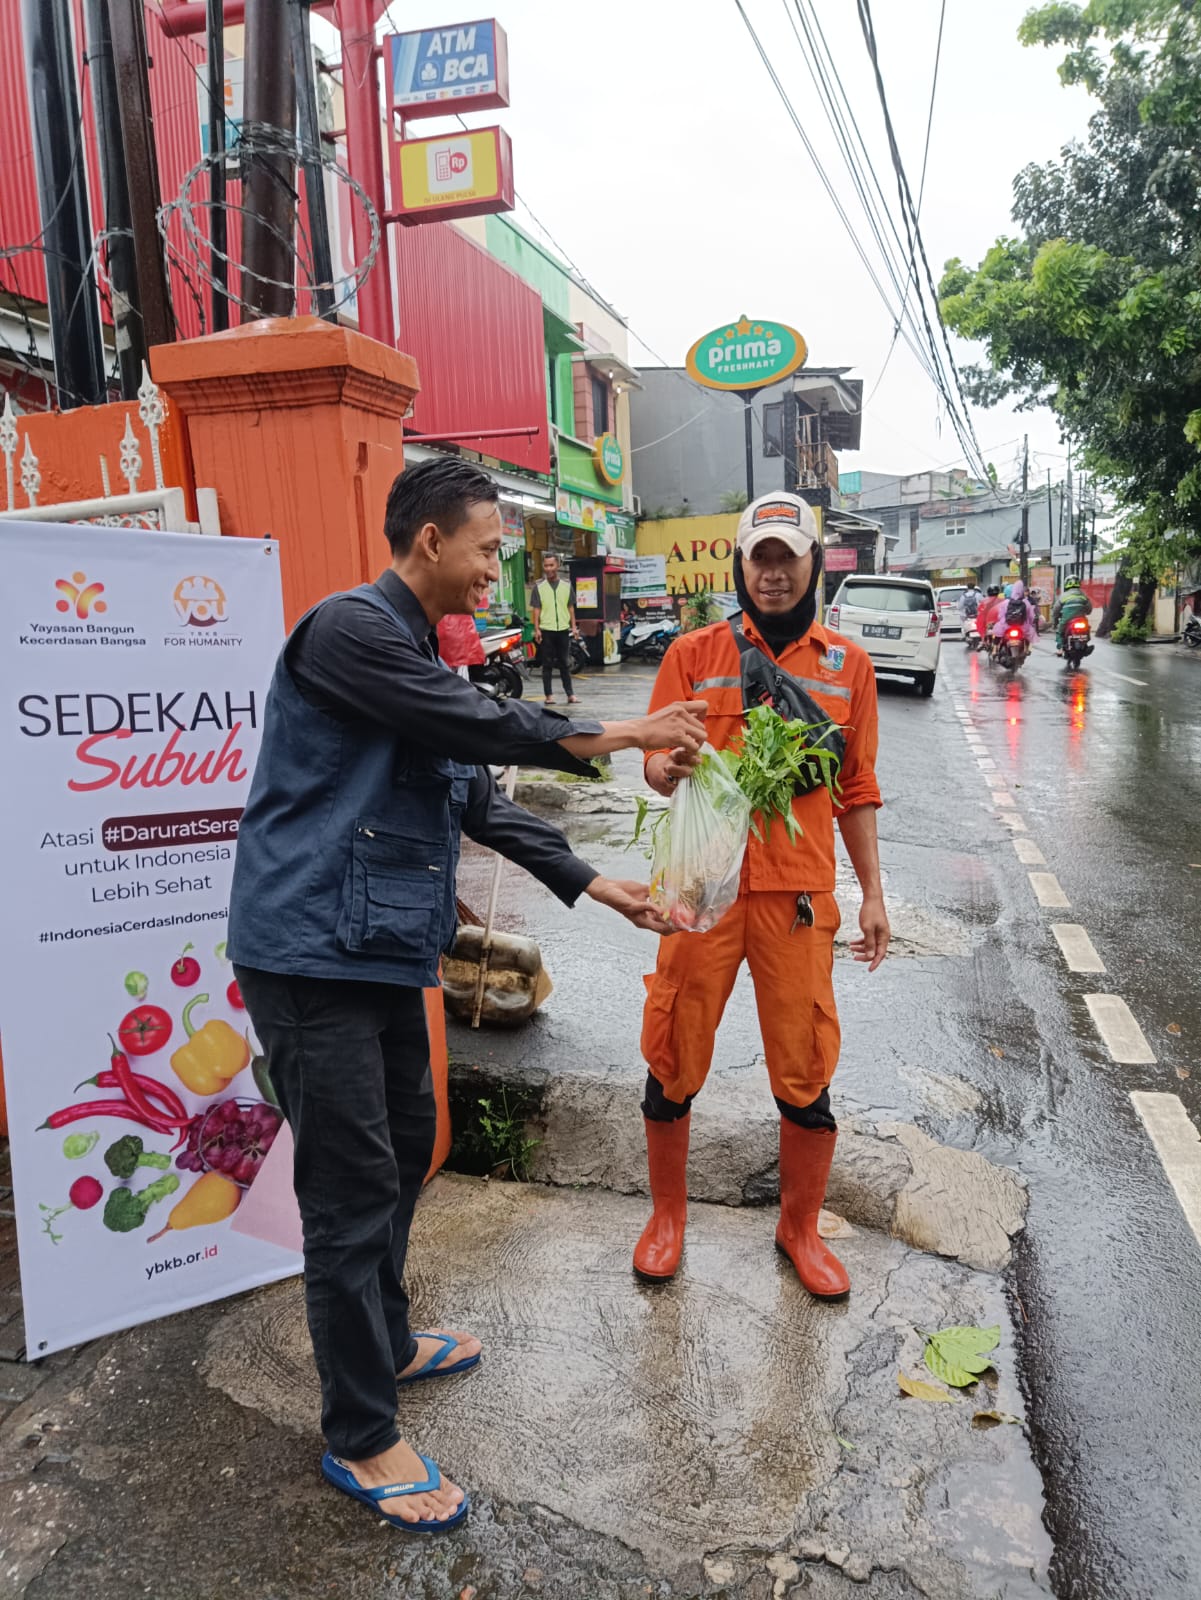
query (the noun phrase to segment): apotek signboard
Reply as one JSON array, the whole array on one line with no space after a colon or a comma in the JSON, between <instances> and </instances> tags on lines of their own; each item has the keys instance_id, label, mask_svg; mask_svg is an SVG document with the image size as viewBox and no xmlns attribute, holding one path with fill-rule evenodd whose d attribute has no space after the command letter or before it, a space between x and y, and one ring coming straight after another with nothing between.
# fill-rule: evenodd
<instances>
[{"instance_id":1,"label":"apotek signboard","mask_svg":"<svg viewBox=\"0 0 1201 1600\"><path fill-rule=\"evenodd\" d=\"M470 108L478 110L500 108L509 105L507 46L504 30L491 19L394 35L388 41L388 59L391 76L391 103L409 119L455 113Z\"/></svg>"},{"instance_id":2,"label":"apotek signboard","mask_svg":"<svg viewBox=\"0 0 1201 1600\"><path fill-rule=\"evenodd\" d=\"M722 325L698 339L687 353L686 366L690 376L704 387L728 391L755 389L777 382L800 368L807 358L807 346L801 333L785 324L770 319L752 319L743 315L737 321Z\"/></svg>"},{"instance_id":3,"label":"apotek signboard","mask_svg":"<svg viewBox=\"0 0 1201 1600\"><path fill-rule=\"evenodd\" d=\"M404 141L395 146L394 168L399 220L407 225L433 218L447 219L511 210L514 202L511 143L506 132L497 126L434 138Z\"/></svg>"}]
</instances>

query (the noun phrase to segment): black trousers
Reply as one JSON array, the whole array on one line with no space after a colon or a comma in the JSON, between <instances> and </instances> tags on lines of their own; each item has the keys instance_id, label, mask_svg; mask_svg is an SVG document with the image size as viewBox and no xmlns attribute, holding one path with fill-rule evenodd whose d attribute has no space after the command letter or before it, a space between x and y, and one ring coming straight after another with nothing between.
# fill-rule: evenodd
<instances>
[{"instance_id":1,"label":"black trousers","mask_svg":"<svg viewBox=\"0 0 1201 1600\"><path fill-rule=\"evenodd\" d=\"M236 976L295 1142L294 1184L303 1223L306 1311L322 1392L322 1430L331 1452L354 1460L377 1454L398 1441L396 1374L412 1360L417 1346L409 1326L409 1301L402 1282L411 1221L435 1145L436 1115L422 990L373 983L283 976L237 966Z\"/></svg>"},{"instance_id":2,"label":"black trousers","mask_svg":"<svg viewBox=\"0 0 1201 1600\"><path fill-rule=\"evenodd\" d=\"M570 671L570 632L566 630L548 630L543 628L541 643L541 658L544 695L548 699L552 693L552 680L553 670L557 663L565 694L570 697L573 692Z\"/></svg>"}]
</instances>

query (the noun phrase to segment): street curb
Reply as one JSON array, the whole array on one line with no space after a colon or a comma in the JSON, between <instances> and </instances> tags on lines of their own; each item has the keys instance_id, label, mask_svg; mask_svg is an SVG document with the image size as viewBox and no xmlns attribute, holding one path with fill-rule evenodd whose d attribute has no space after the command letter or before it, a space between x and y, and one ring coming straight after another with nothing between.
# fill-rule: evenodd
<instances>
[{"instance_id":1,"label":"street curb","mask_svg":"<svg viewBox=\"0 0 1201 1600\"><path fill-rule=\"evenodd\" d=\"M1000 1272L1010 1263L1012 1237L1022 1230L1029 1196L1019 1175L973 1152L942 1145L911 1124L851 1118L842 1119L826 1206L854 1224L881 1230L919 1249L951 1258L977 1270ZM520 1096L528 1136L539 1140L528 1165L530 1180L563 1187L593 1187L624 1194L647 1194L646 1153L637 1092L627 1077L568 1072L551 1075L541 1069L451 1059L450 1092L458 1114L474 1111L478 1099L504 1091ZM733 1206L775 1204L779 1199L777 1115L746 1104L729 1105L714 1097L696 1103L692 1115L688 1186L690 1199Z\"/></svg>"}]
</instances>

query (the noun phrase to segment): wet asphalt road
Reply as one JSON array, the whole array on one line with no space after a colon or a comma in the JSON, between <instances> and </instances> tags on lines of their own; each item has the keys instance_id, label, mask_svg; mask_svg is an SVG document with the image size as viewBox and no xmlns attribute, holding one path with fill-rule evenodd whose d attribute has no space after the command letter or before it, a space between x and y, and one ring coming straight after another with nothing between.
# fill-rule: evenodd
<instances>
[{"instance_id":1,"label":"wet asphalt road","mask_svg":"<svg viewBox=\"0 0 1201 1600\"><path fill-rule=\"evenodd\" d=\"M1056 1592L1076 1600L1201 1596L1201 1526L1197 1514L1201 1386L1192 1357L1201 1309L1201 1252L1129 1097L1139 1089L1178 1094L1195 1125L1201 1124L1201 1010L1197 988L1197 897L1201 877L1201 664L1165 645L1125 651L1100 644L1080 674L1068 675L1045 639L1025 669L1012 679L949 641L942 684L957 686L970 719L1071 907L1041 911L1015 855L1003 899L1013 907L1012 937L977 947L979 997L1008 1013L990 1108L1031 1186L1031 1215L1015 1281L1025 1324L1024 1362L1056 1556ZM1126 1000L1156 1057L1154 1065L1115 1065L1080 997L1101 992ZM1048 928L1054 921L1082 925L1106 968L1105 974L1071 974ZM962 735L950 745L964 759Z\"/></svg>"},{"instance_id":2,"label":"wet asphalt road","mask_svg":"<svg viewBox=\"0 0 1201 1600\"><path fill-rule=\"evenodd\" d=\"M1079 674L1066 674L1045 637L1021 673L1004 676L951 639L944 641L942 676L930 701L899 680L880 680L881 851L889 895L969 937L968 953L901 955L872 977L842 962L837 986L845 1043L834 1095L842 1108L915 1120L934 1136L1014 1165L1031 1185L1030 1219L1012 1276L1036 1454L1044 1477L1056 1592L1066 1600L1196 1600L1201 1594L1201 1383L1194 1354L1201 1315L1201 1252L1129 1096L1139 1089L1177 1094L1195 1125L1201 1127L1201 1026L1196 899L1201 881L1201 662L1168 645L1123 650L1100 643ZM1083 999L1100 993L1125 999L1157 1059L1150 1065L1115 1065ZM638 667L585 681L583 709L614 716L643 705L652 672ZM1013 840L1033 840L1070 905L1040 908ZM1053 922L1082 925L1107 971L1073 974L1050 930ZM1001 820L1006 810L1026 824L1013 830Z\"/></svg>"}]
</instances>

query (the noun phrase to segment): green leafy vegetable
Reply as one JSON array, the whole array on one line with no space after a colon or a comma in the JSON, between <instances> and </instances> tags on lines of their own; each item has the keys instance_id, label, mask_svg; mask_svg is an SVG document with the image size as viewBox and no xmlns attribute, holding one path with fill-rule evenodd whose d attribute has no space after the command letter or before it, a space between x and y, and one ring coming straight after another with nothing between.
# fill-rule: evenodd
<instances>
[{"instance_id":1,"label":"green leafy vegetable","mask_svg":"<svg viewBox=\"0 0 1201 1600\"><path fill-rule=\"evenodd\" d=\"M171 1166L169 1155L144 1150L142 1138L131 1134L120 1138L107 1149L104 1155L105 1163L115 1177L129 1179L139 1167L148 1167L165 1170Z\"/></svg>"},{"instance_id":2,"label":"green leafy vegetable","mask_svg":"<svg viewBox=\"0 0 1201 1600\"><path fill-rule=\"evenodd\" d=\"M926 1335L924 1362L933 1375L952 1387L963 1388L976 1383L980 1375L993 1367L987 1353L996 1349L1000 1339L1000 1326L983 1329L972 1326L956 1326Z\"/></svg>"},{"instance_id":3,"label":"green leafy vegetable","mask_svg":"<svg viewBox=\"0 0 1201 1600\"><path fill-rule=\"evenodd\" d=\"M85 1158L99 1141L100 1135L98 1131L80 1132L67 1135L63 1142L63 1154L68 1159L75 1160Z\"/></svg>"},{"instance_id":4,"label":"green leafy vegetable","mask_svg":"<svg viewBox=\"0 0 1201 1600\"><path fill-rule=\"evenodd\" d=\"M770 707L757 705L746 712L746 728L740 744L723 755L735 780L752 807L752 830L761 841L769 836L772 821L779 817L784 823L791 844L802 834L793 812L793 798L820 782L835 799L839 792L840 757L821 743L833 726L828 722L810 724L786 720Z\"/></svg>"},{"instance_id":5,"label":"green leafy vegetable","mask_svg":"<svg viewBox=\"0 0 1201 1600\"><path fill-rule=\"evenodd\" d=\"M106 1202L103 1217L104 1225L112 1231L122 1233L135 1231L142 1226L148 1211L152 1205L174 1193L180 1187L180 1179L177 1173L169 1172L137 1193L127 1188L113 1189Z\"/></svg>"}]
</instances>

